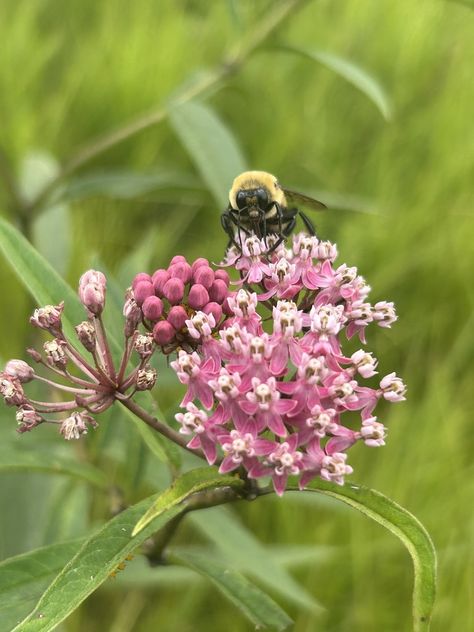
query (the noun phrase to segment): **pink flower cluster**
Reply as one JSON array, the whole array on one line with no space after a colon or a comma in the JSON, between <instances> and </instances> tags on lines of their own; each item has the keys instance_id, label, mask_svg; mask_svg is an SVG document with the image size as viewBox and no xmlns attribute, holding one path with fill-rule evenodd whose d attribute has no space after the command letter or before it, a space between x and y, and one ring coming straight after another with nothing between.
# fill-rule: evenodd
<instances>
[{"instance_id":1,"label":"pink flower cluster","mask_svg":"<svg viewBox=\"0 0 474 632\"><path fill-rule=\"evenodd\" d=\"M215 328L223 318L223 305L228 295L229 275L225 270L214 271L206 258L200 258L190 264L183 255L176 255L171 261L167 269L158 269L151 275L143 272L136 275L132 283L131 297L141 309L142 320L147 328L153 331L153 338L165 353L170 353L178 347L187 347L194 348L196 338L186 327L186 322L196 310L202 311Z\"/></svg>"},{"instance_id":2,"label":"pink flower cluster","mask_svg":"<svg viewBox=\"0 0 474 632\"><path fill-rule=\"evenodd\" d=\"M385 302L370 304L367 300L370 289L355 267L333 266L337 253L335 245L304 234L294 236L291 250L281 246L269 254L269 246L255 236L242 236L242 252L231 247L223 265L232 265L240 271L242 288L230 295L226 307L230 314L215 332L217 322L210 311L198 311L186 321L187 331L199 344L192 349L181 349L171 365L187 390L181 405L186 410L176 415L182 434L191 436L188 447L202 450L211 465L219 458L221 473L243 468L250 478L271 477L276 493L283 494L289 476L298 476L301 488L316 476L342 485L352 468L347 464L347 449L358 441L372 448L384 445L386 429L373 413L380 399L392 402L403 401L406 389L402 381L394 372L386 375L373 387L363 383L377 374L377 360L367 351L359 349L348 357L344 355L341 337L344 332L349 339L356 334L365 344L365 328L372 322L387 328L396 320L393 304ZM271 322L261 316L260 311L270 308Z\"/></svg>"}]
</instances>

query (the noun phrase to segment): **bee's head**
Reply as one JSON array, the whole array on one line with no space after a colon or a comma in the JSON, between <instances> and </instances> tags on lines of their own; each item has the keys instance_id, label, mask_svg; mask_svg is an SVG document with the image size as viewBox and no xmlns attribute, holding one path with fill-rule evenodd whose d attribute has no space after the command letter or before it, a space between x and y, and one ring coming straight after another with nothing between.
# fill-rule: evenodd
<instances>
[{"instance_id":1,"label":"bee's head","mask_svg":"<svg viewBox=\"0 0 474 632\"><path fill-rule=\"evenodd\" d=\"M236 199L237 209L247 215L251 219L259 219L263 213L264 214L268 207L269 201L268 191L262 187L246 189L241 189L237 192Z\"/></svg>"}]
</instances>

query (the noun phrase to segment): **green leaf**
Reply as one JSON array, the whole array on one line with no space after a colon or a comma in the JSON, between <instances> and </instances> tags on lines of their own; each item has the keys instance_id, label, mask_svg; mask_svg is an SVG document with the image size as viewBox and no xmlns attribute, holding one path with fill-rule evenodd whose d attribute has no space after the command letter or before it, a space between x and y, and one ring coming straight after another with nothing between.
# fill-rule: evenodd
<instances>
[{"instance_id":1,"label":"green leaf","mask_svg":"<svg viewBox=\"0 0 474 632\"><path fill-rule=\"evenodd\" d=\"M64 299L67 306L67 314L63 315L64 328L68 336L74 341L75 333L71 322L78 323L84 319L85 312L76 294L72 289L61 277L49 262L44 259L39 253L18 230L2 218L0 218L0 250L23 284L39 305L57 304Z\"/></svg>"},{"instance_id":2,"label":"green leaf","mask_svg":"<svg viewBox=\"0 0 474 632\"><path fill-rule=\"evenodd\" d=\"M0 473L24 471L33 471L54 474L64 475L85 481L97 487L102 488L106 488L106 477L102 472L89 464L76 461L72 458L60 457L52 453L40 450L30 451L9 448L8 450L0 449Z\"/></svg>"},{"instance_id":3,"label":"green leaf","mask_svg":"<svg viewBox=\"0 0 474 632\"><path fill-rule=\"evenodd\" d=\"M195 188L198 184L195 179L183 172L162 170L149 173L123 170L86 173L69 181L61 194L61 199L76 200L96 196L105 196L118 199L130 199L157 190L169 188Z\"/></svg>"},{"instance_id":4,"label":"green leaf","mask_svg":"<svg viewBox=\"0 0 474 632\"><path fill-rule=\"evenodd\" d=\"M235 604L252 623L260 629L268 629L283 630L293 623L284 610L265 593L241 574L229 568L224 564L217 562L202 554L186 551L181 549L173 551L166 556L171 562L181 564L194 570L210 580L231 602Z\"/></svg>"},{"instance_id":5,"label":"green leaf","mask_svg":"<svg viewBox=\"0 0 474 632\"><path fill-rule=\"evenodd\" d=\"M154 520L136 536L132 537L132 530L138 519L156 501L156 494L127 509L108 522L96 533L85 541L74 557L70 560L41 597L33 611L19 624L14 628L14 632L50 632L72 612L94 591L103 583L116 568L135 548L185 510L186 504L171 504Z\"/></svg>"},{"instance_id":6,"label":"green leaf","mask_svg":"<svg viewBox=\"0 0 474 632\"><path fill-rule=\"evenodd\" d=\"M212 467L205 467L192 470L185 473L175 480L172 486L162 493L137 523L133 531L134 536L142 531L148 524L159 516L170 507L180 503L189 495L204 489L224 487L229 487L238 488L243 486L243 481L235 476L219 474L216 468Z\"/></svg>"},{"instance_id":7,"label":"green leaf","mask_svg":"<svg viewBox=\"0 0 474 632\"><path fill-rule=\"evenodd\" d=\"M80 547L83 540L74 541L43 547L27 553L10 558L0 563L0 632L8 632L33 608L35 603L46 587L65 564L70 560Z\"/></svg>"},{"instance_id":8,"label":"green leaf","mask_svg":"<svg viewBox=\"0 0 474 632\"><path fill-rule=\"evenodd\" d=\"M209 540L214 542L231 564L261 581L265 586L292 602L311 611L322 611L322 607L306 589L294 580L292 576L275 561L270 552L240 521L238 517L229 507L216 507L202 512L194 512L190 514L189 518Z\"/></svg>"},{"instance_id":9,"label":"green leaf","mask_svg":"<svg viewBox=\"0 0 474 632\"><path fill-rule=\"evenodd\" d=\"M337 499L357 509L383 526L399 538L408 550L412 558L414 569L413 611L414 631L419 632L428 631L436 592L436 554L433 543L428 533L418 519L402 507L381 493L371 489L351 484L340 486L320 480L311 483L307 490L323 494Z\"/></svg>"},{"instance_id":10,"label":"green leaf","mask_svg":"<svg viewBox=\"0 0 474 632\"><path fill-rule=\"evenodd\" d=\"M73 324L81 322L85 315L84 309L77 295L55 270L38 252L17 229L0 217L0 249L20 280L39 305L57 304L63 300L65 301L65 311L62 318L63 325L65 332L71 341L77 340ZM160 436L156 438L155 443L159 443L167 455L167 460L175 465L179 459L176 447L165 438ZM116 355L120 354L120 345L110 334L108 337L112 350ZM157 449L154 454L159 454Z\"/></svg>"},{"instance_id":11,"label":"green leaf","mask_svg":"<svg viewBox=\"0 0 474 632\"><path fill-rule=\"evenodd\" d=\"M194 102L178 104L171 104L170 115L170 120L174 130L189 154L201 176L218 203L224 209L228 202L227 193L233 180L239 173L246 170L246 162L235 138L215 112L206 104Z\"/></svg>"},{"instance_id":12,"label":"green leaf","mask_svg":"<svg viewBox=\"0 0 474 632\"><path fill-rule=\"evenodd\" d=\"M47 208L35 219L32 229L32 240L35 246L38 250L60 274L64 275L67 271L71 248L71 238L72 230L69 209L66 204L56 204ZM61 238L52 238L53 235L57 235Z\"/></svg>"},{"instance_id":13,"label":"green leaf","mask_svg":"<svg viewBox=\"0 0 474 632\"><path fill-rule=\"evenodd\" d=\"M393 108L389 97L376 78L361 66L342 57L326 51L313 50L309 50L294 46L288 45L284 45L280 47L283 50L297 54L321 64L325 66L353 85L372 101L386 120L391 120L393 113Z\"/></svg>"}]
</instances>

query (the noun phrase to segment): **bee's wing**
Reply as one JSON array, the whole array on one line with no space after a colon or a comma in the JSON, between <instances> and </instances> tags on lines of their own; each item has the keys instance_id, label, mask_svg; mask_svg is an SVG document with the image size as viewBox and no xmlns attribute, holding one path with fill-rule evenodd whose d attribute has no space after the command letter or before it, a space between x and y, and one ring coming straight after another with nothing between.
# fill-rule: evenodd
<instances>
[{"instance_id":1,"label":"bee's wing","mask_svg":"<svg viewBox=\"0 0 474 632\"><path fill-rule=\"evenodd\" d=\"M303 205L308 208L312 210L322 210L327 209L327 206L323 203L301 193L288 189L282 186L281 187L289 201L299 204Z\"/></svg>"}]
</instances>

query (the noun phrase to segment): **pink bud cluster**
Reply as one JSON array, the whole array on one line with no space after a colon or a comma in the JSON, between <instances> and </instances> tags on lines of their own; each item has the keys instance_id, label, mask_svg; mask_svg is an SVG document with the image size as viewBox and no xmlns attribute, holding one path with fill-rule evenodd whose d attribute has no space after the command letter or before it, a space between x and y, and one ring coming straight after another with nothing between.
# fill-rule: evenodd
<instances>
[{"instance_id":1,"label":"pink bud cluster","mask_svg":"<svg viewBox=\"0 0 474 632\"><path fill-rule=\"evenodd\" d=\"M147 328L152 331L154 340L165 353L170 353L178 347L194 349L196 345L196 337L185 324L198 311L205 314L206 325L210 326L214 332L223 319L226 299L229 293L229 274L223 269L215 271L211 268L207 259L199 258L190 264L183 255L176 255L171 261L168 267L158 269L151 275L143 272L136 275L132 283L131 297L141 310L141 319Z\"/></svg>"},{"instance_id":2,"label":"pink bud cluster","mask_svg":"<svg viewBox=\"0 0 474 632\"><path fill-rule=\"evenodd\" d=\"M373 386L364 383L377 375L377 359L361 348L347 358L342 349L342 332L350 339L356 333L365 344L365 328L372 322L388 328L396 319L393 303L380 302L373 305L367 301L370 288L356 270L345 265L334 267L337 251L335 245L304 234L294 236L292 249L283 246L269 252L269 246L255 236L242 236L242 253L231 247L224 263L239 270L243 287L229 297L227 303L231 314L216 334L206 321L208 315L198 311L187 325L188 331L200 344L193 350L181 349L171 366L187 389L181 405L186 410L176 415L182 434L190 436L189 448L202 450L210 464L219 460L221 473L241 469L251 478L271 477L276 493L283 494L289 476L297 476L301 488L317 476L341 485L352 469L347 463L347 449L358 441L372 448L384 445L386 429L373 413L380 400L395 402L404 400L406 388L400 378L391 372ZM260 314L261 306L272 309L269 327Z\"/></svg>"}]
</instances>

